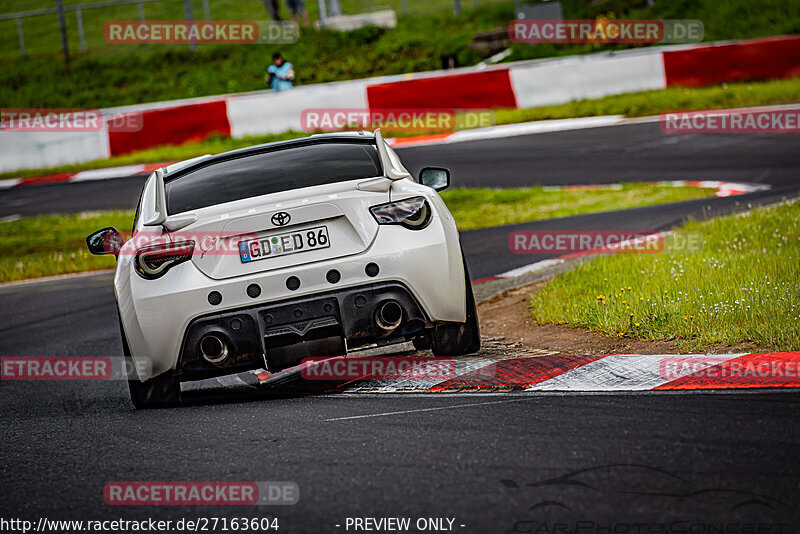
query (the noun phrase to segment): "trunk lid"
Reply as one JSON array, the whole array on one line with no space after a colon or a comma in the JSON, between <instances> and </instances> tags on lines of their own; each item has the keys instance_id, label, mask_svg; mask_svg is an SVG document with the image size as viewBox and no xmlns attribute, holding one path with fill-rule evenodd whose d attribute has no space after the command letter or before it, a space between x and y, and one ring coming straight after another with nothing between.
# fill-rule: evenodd
<instances>
[{"instance_id":1,"label":"trunk lid","mask_svg":"<svg viewBox=\"0 0 800 534\"><path fill-rule=\"evenodd\" d=\"M179 232L196 241L195 252L192 260L199 270L213 279L223 279L263 272L361 253L369 247L377 233L379 227L369 211L369 206L388 201L388 194L357 190L357 184L365 180L358 180L289 191L217 205L197 211L198 222Z\"/></svg>"}]
</instances>

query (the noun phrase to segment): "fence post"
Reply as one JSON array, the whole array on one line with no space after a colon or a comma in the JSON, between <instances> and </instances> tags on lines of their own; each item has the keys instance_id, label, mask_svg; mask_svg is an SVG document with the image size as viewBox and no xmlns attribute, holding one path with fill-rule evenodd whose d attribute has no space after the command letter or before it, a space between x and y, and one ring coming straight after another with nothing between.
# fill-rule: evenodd
<instances>
[{"instance_id":1,"label":"fence post","mask_svg":"<svg viewBox=\"0 0 800 534\"><path fill-rule=\"evenodd\" d=\"M63 4L63 0L56 0L56 6L58 17L64 55L66 65L69 65L70 60L66 29L64 14Z\"/></svg>"},{"instance_id":2,"label":"fence post","mask_svg":"<svg viewBox=\"0 0 800 534\"><path fill-rule=\"evenodd\" d=\"M84 31L82 16L82 12L80 8L77 8L75 12L77 21L77 27L79 35L80 48L82 53L86 53L86 45Z\"/></svg>"},{"instance_id":3,"label":"fence post","mask_svg":"<svg viewBox=\"0 0 800 534\"><path fill-rule=\"evenodd\" d=\"M401 11L404 16L409 16L408 0L401 0Z\"/></svg>"},{"instance_id":4,"label":"fence post","mask_svg":"<svg viewBox=\"0 0 800 534\"><path fill-rule=\"evenodd\" d=\"M325 21L327 17L326 9L325 0L317 0L318 7L319 13L320 27L325 28Z\"/></svg>"},{"instance_id":5,"label":"fence post","mask_svg":"<svg viewBox=\"0 0 800 534\"><path fill-rule=\"evenodd\" d=\"M459 17L461 13L461 5L460 0L453 0L453 4L454 16Z\"/></svg>"},{"instance_id":6,"label":"fence post","mask_svg":"<svg viewBox=\"0 0 800 534\"><path fill-rule=\"evenodd\" d=\"M478 7L478 0L473 0L472 3L473 9L477 9Z\"/></svg>"},{"instance_id":7,"label":"fence post","mask_svg":"<svg viewBox=\"0 0 800 534\"><path fill-rule=\"evenodd\" d=\"M144 9L143 2L139 2L138 4L138 8L139 18L140 22L145 22L145 14Z\"/></svg>"},{"instance_id":8,"label":"fence post","mask_svg":"<svg viewBox=\"0 0 800 534\"><path fill-rule=\"evenodd\" d=\"M340 5L339 0L329 0L329 8L328 12L329 16L341 16L341 9Z\"/></svg>"},{"instance_id":9,"label":"fence post","mask_svg":"<svg viewBox=\"0 0 800 534\"><path fill-rule=\"evenodd\" d=\"M209 0L203 0L202 5L203 3L203 7L205 20L210 21L211 19L210 13Z\"/></svg>"},{"instance_id":10,"label":"fence post","mask_svg":"<svg viewBox=\"0 0 800 534\"><path fill-rule=\"evenodd\" d=\"M192 0L184 0L184 4L186 17L188 25L192 25L194 21L192 2ZM190 50L196 51L197 45L196 41L193 38L190 43Z\"/></svg>"},{"instance_id":11,"label":"fence post","mask_svg":"<svg viewBox=\"0 0 800 534\"><path fill-rule=\"evenodd\" d=\"M23 58L27 57L24 39L24 35L21 20L18 16L15 20L16 20L16 24L17 30L20 49L21 54Z\"/></svg>"}]
</instances>

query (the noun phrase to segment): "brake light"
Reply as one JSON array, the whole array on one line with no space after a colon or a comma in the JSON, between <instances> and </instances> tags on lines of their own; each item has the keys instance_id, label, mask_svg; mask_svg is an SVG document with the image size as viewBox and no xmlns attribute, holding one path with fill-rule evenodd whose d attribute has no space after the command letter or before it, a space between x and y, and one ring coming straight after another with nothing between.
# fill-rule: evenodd
<instances>
[{"instance_id":1,"label":"brake light","mask_svg":"<svg viewBox=\"0 0 800 534\"><path fill-rule=\"evenodd\" d=\"M144 248L137 251L135 261L135 268L139 275L146 279L155 279L164 275L168 270L177 265L186 261L190 260L193 254L195 243L190 241L178 244L164 244L156 245Z\"/></svg>"},{"instance_id":2,"label":"brake light","mask_svg":"<svg viewBox=\"0 0 800 534\"><path fill-rule=\"evenodd\" d=\"M415 197L399 201L373 206L369 209L377 222L382 225L398 224L410 229L418 230L426 227L429 223L431 219L431 210L427 200L423 197Z\"/></svg>"}]
</instances>

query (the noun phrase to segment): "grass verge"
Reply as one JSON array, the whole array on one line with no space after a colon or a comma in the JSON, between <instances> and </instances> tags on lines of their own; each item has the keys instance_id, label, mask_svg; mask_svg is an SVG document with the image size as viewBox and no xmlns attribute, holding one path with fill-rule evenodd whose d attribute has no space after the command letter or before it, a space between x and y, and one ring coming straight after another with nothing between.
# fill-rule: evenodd
<instances>
[{"instance_id":1,"label":"grass verge","mask_svg":"<svg viewBox=\"0 0 800 534\"><path fill-rule=\"evenodd\" d=\"M651 205L714 196L715 190L704 188L658 186L643 184L622 184L619 189L601 189L583 190L549 189L541 187L510 189L459 188L444 192L442 196L453 215L460 230L464 230L591 213Z\"/></svg>"},{"instance_id":2,"label":"grass verge","mask_svg":"<svg viewBox=\"0 0 800 534\"><path fill-rule=\"evenodd\" d=\"M735 216L688 223L682 230L702 232L703 248L701 252L684 255L620 255L600 257L554 279L531 298L530 309L534 318L541 323L562 323L589 328L605 335L650 340L677 340L689 350L718 344L731 345L748 341L765 350L799 350L800 344L800 201L782 205L755 209Z\"/></svg>"},{"instance_id":3,"label":"grass verge","mask_svg":"<svg viewBox=\"0 0 800 534\"><path fill-rule=\"evenodd\" d=\"M800 77L791 79L762 82L729 84L703 88L674 88L610 96L598 99L577 101L565 104L525 109L496 110L496 118L498 125L540 120L620 114L630 117L653 115L668 111L679 110L719 109L796 103L800 101ZM230 138L212 137L202 142L179 145L166 145L108 159L41 169L33 169L0 173L0 179L35 176L132 164L182 160L209 153L213 154L257 144L284 140L307 136L307 133L289 131L281 134L270 134L236 139Z\"/></svg>"},{"instance_id":4,"label":"grass verge","mask_svg":"<svg viewBox=\"0 0 800 534\"><path fill-rule=\"evenodd\" d=\"M626 185L618 190L549 191L539 188L502 190L476 189L457 189L443 193L444 198L462 229L474 228L600 211L612 206L616 209L714 195L713 189L635 185ZM48 215L0 223L0 282L5 282L61 274L90 271L114 267L114 259L106 256L91 256L86 249L85 238L89 233L106 226L113 226L123 231L129 229L133 218L133 211L111 211L69 215ZM487 215L486 205L492 205L495 213Z\"/></svg>"},{"instance_id":5,"label":"grass verge","mask_svg":"<svg viewBox=\"0 0 800 534\"><path fill-rule=\"evenodd\" d=\"M89 255L84 238L90 233L106 226L113 226L121 230L129 230L133 219L133 211L108 211L86 213L75 215L47 215L0 223L0 282L19 280L59 274L82 272L115 267L114 257Z\"/></svg>"}]
</instances>

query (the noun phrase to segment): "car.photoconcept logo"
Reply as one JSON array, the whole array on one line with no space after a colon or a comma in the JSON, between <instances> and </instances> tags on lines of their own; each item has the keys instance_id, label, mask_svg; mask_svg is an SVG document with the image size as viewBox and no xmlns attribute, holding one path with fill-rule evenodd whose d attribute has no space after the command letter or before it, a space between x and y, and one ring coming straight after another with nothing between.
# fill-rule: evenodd
<instances>
[{"instance_id":1,"label":"car.photoconcept logo","mask_svg":"<svg viewBox=\"0 0 800 534\"><path fill-rule=\"evenodd\" d=\"M271 218L272 223L277 226L283 226L289 223L291 219L290 215L285 212L278 212L273 214Z\"/></svg>"}]
</instances>

